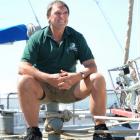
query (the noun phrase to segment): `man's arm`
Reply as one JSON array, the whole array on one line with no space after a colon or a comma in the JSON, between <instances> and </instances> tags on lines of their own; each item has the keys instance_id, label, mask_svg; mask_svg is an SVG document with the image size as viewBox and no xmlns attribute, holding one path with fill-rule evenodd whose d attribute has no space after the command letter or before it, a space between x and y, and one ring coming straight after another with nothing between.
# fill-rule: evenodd
<instances>
[{"instance_id":1,"label":"man's arm","mask_svg":"<svg viewBox=\"0 0 140 140\"><path fill-rule=\"evenodd\" d=\"M66 76L61 76L61 78L63 82L62 81L59 85L59 89L68 89L73 85L80 81L80 80L84 79L90 75L91 74L97 72L97 67L95 62L94 59L91 59L83 62L84 67L82 71L75 73L71 73L61 70L61 74L67 73L64 75ZM84 74L84 78L83 76Z\"/></svg>"},{"instance_id":2,"label":"man's arm","mask_svg":"<svg viewBox=\"0 0 140 140\"><path fill-rule=\"evenodd\" d=\"M22 75L29 75L36 79L36 80L48 83L53 86L58 87L58 85L61 81L60 74L56 73L58 74L51 74L39 71L37 68L33 67L30 63L26 62L21 62L19 66L19 74Z\"/></svg>"},{"instance_id":3,"label":"man's arm","mask_svg":"<svg viewBox=\"0 0 140 140\"><path fill-rule=\"evenodd\" d=\"M97 71L97 66L94 60L95 59L89 59L91 60L87 60L82 63L83 64L85 68L81 71L79 73L83 79L87 77L89 75L93 73L96 73Z\"/></svg>"},{"instance_id":4,"label":"man's arm","mask_svg":"<svg viewBox=\"0 0 140 140\"><path fill-rule=\"evenodd\" d=\"M31 75L29 76L35 77L35 73L37 72L37 69L33 67L30 63L26 62L20 62L19 67L19 71L17 72L21 75L26 75L24 74Z\"/></svg>"}]
</instances>

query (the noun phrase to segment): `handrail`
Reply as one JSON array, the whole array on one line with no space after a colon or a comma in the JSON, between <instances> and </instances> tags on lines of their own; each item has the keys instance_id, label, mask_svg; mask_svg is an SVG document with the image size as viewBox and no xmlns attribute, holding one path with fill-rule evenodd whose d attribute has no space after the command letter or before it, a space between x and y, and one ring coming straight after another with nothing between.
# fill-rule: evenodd
<instances>
[{"instance_id":1,"label":"handrail","mask_svg":"<svg viewBox=\"0 0 140 140\"><path fill-rule=\"evenodd\" d=\"M9 109L9 100L11 95L18 94L16 93L8 93L7 98L7 109Z\"/></svg>"}]
</instances>

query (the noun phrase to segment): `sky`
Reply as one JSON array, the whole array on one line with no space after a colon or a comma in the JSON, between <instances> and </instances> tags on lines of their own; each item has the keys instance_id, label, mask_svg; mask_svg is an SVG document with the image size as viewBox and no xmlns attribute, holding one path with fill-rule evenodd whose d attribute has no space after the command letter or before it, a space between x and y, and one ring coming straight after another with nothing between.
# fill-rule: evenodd
<instances>
[{"instance_id":1,"label":"sky","mask_svg":"<svg viewBox=\"0 0 140 140\"><path fill-rule=\"evenodd\" d=\"M124 54L124 49L126 37L126 33L128 26L127 27L128 15L128 4L129 0L69 0L64 0L68 5L70 9L70 13L68 26L72 27L83 34L94 55L98 67L98 71L102 73L105 77L107 84L107 90L112 88L108 73L108 69L113 69L111 68L117 67L123 64ZM16 87L18 78L18 65L20 61L21 56L26 43L25 41L19 41L12 44L8 44L0 45L0 94L12 92L16 92L17 91ZM28 0L0 0L0 29L20 24L24 24L26 25L30 23L37 25L36 21ZM140 35L140 25L139 27L140 19L140 4L139 0L135 0L134 3L133 20L131 37L130 48L130 52L129 59L134 59L140 56L140 39L138 38ZM48 24L46 17L46 8L48 4L52 0L30 0L33 8L40 23L41 27L47 26ZM80 65L77 66L78 70L82 68Z\"/></svg>"}]
</instances>

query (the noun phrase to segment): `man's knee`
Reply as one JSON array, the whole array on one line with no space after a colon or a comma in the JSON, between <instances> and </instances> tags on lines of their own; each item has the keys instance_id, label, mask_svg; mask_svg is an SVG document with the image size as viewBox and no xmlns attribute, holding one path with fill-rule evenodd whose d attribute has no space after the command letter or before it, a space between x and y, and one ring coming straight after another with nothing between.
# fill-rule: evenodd
<instances>
[{"instance_id":1,"label":"man's knee","mask_svg":"<svg viewBox=\"0 0 140 140\"><path fill-rule=\"evenodd\" d=\"M28 75L21 75L18 80L18 89L26 88L29 87L29 84L30 86L33 81L34 79L32 76Z\"/></svg>"},{"instance_id":2,"label":"man's knee","mask_svg":"<svg viewBox=\"0 0 140 140\"><path fill-rule=\"evenodd\" d=\"M99 81L104 81L105 83L105 79L104 76L100 73L94 73L90 75L91 80L93 80L96 81L94 80Z\"/></svg>"}]
</instances>

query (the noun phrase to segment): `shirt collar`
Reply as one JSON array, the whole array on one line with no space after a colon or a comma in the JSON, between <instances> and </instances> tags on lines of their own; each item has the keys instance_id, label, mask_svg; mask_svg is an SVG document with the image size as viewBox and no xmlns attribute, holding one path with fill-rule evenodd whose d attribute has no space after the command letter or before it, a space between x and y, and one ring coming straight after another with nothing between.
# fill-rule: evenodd
<instances>
[{"instance_id":1,"label":"shirt collar","mask_svg":"<svg viewBox=\"0 0 140 140\"><path fill-rule=\"evenodd\" d=\"M63 34L62 40L63 40L68 37L71 33L71 31L70 31L68 26L66 26ZM52 33L50 27L51 26L47 26L45 30L45 33L46 37L52 38Z\"/></svg>"}]
</instances>

